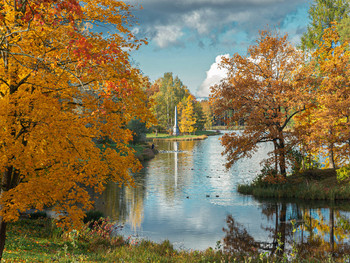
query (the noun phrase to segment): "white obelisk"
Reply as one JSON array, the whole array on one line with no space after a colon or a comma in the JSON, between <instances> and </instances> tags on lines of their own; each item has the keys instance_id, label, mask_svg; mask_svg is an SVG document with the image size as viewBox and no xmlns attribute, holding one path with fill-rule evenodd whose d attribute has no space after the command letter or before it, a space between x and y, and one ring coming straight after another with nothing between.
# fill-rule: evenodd
<instances>
[{"instance_id":1,"label":"white obelisk","mask_svg":"<svg viewBox=\"0 0 350 263\"><path fill-rule=\"evenodd\" d=\"M177 121L177 106L175 106L175 120L173 130L173 134L174 136L178 136L180 134Z\"/></svg>"}]
</instances>

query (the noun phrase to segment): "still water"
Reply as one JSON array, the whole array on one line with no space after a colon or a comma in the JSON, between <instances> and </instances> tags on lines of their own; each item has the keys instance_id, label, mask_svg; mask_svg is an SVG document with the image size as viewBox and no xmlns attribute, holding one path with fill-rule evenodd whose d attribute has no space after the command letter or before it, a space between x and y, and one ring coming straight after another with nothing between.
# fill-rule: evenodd
<instances>
[{"instance_id":1,"label":"still water","mask_svg":"<svg viewBox=\"0 0 350 263\"><path fill-rule=\"evenodd\" d=\"M242 159L229 170L224 169L225 157L220 154L223 150L219 140L220 136L212 136L202 141L187 141L173 142L161 141L155 142L155 146L161 152L153 159L144 163L144 167L140 173L135 176L135 188L121 188L114 184L109 184L102 197L96 202L96 208L123 226L122 235L143 238L158 242L170 240L176 248L204 250L209 247L215 248L225 238L225 243L235 243L238 239L242 240L241 235L250 236L259 247L267 250L276 245L279 238L287 244L289 240L297 240L301 243L311 240L319 244L335 245L339 247L343 244L347 244L347 238L350 214L346 212L349 208L345 205L307 202L302 203L282 202L271 200L258 200L252 197L239 194L236 189L238 184L251 181L261 169L260 163L272 148L270 144L261 144L259 150L249 159ZM232 250L243 249L232 246Z\"/></svg>"}]
</instances>

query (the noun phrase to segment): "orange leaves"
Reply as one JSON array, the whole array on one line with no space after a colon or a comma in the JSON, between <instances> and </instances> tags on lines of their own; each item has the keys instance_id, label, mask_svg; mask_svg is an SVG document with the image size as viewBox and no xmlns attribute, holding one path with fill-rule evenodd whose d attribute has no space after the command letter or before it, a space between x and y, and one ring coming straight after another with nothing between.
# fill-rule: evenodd
<instances>
[{"instance_id":1,"label":"orange leaves","mask_svg":"<svg viewBox=\"0 0 350 263\"><path fill-rule=\"evenodd\" d=\"M262 181L268 184L283 184L287 182L286 177L280 174L269 173L263 176Z\"/></svg>"},{"instance_id":2,"label":"orange leaves","mask_svg":"<svg viewBox=\"0 0 350 263\"><path fill-rule=\"evenodd\" d=\"M5 221L18 219L19 212L32 208L41 209L46 206L52 206L66 218L64 222L75 224L82 218L84 210L91 208L91 200L87 191L88 187L101 193L106 182L111 179L121 184L132 185L134 180L130 175L130 170L137 171L141 165L128 145L132 137L131 131L126 128L127 123L134 118L144 121L154 120L146 104L147 99L142 90L143 85L148 85L146 80L139 71L130 65L128 53L131 47L139 45L138 41L124 24L130 18L129 7L122 2L105 0L92 0L81 2L73 0L64 1L40 0L38 1L20 1L23 5L13 5L19 1L4 2L1 23L6 23L6 31L0 30L1 39L0 50L4 51L0 61L0 169L2 185L0 196L1 215ZM83 25L87 21L94 25L108 21L115 26L115 33L106 36L88 31Z\"/></svg>"},{"instance_id":3,"label":"orange leaves","mask_svg":"<svg viewBox=\"0 0 350 263\"><path fill-rule=\"evenodd\" d=\"M349 76L350 72L350 54L347 43L340 44L339 37L336 26L324 30L323 39L318 43L318 47L312 55L313 61L308 65L309 71L313 72L315 80L311 85L312 89L310 93L313 107L298 119L297 128L300 132L302 141L313 151L318 151L328 156L332 156L330 164L335 165L348 160L350 148L348 142L350 135L349 124L350 110L350 80Z\"/></svg>"},{"instance_id":4,"label":"orange leaves","mask_svg":"<svg viewBox=\"0 0 350 263\"><path fill-rule=\"evenodd\" d=\"M228 166L232 165L239 156L243 156L254 150L257 143L270 141L274 143L276 160L279 164L281 174L285 175L286 164L285 160L286 134L283 132L290 123L293 117L304 110L304 91L301 86L295 83L299 81L294 76L294 72L300 68L304 61L303 55L288 43L286 34L281 37L276 33L261 31L256 45L248 47L247 58L236 54L230 59L224 60L222 64L229 72L226 79L218 85L212 88L216 114L230 116L227 121L232 124L243 121L247 129L239 136L225 137L223 144L226 148L225 152L228 156Z\"/></svg>"}]
</instances>

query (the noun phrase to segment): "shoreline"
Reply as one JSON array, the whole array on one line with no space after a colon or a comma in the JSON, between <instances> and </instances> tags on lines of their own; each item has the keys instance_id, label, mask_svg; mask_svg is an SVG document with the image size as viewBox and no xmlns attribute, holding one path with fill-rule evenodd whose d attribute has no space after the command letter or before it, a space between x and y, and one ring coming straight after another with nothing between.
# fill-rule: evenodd
<instances>
[{"instance_id":1,"label":"shoreline","mask_svg":"<svg viewBox=\"0 0 350 263\"><path fill-rule=\"evenodd\" d=\"M302 174L287 176L287 181L283 183L270 184L261 180L256 180L251 183L238 185L237 189L238 193L245 195L251 195L256 198L273 198L279 200L285 199L304 200L322 200L327 201L346 200L350 200L350 185L348 181L339 182L337 179L336 170L334 169L314 169L303 172Z\"/></svg>"},{"instance_id":2,"label":"shoreline","mask_svg":"<svg viewBox=\"0 0 350 263\"><path fill-rule=\"evenodd\" d=\"M199 136L191 137L187 137L175 136L171 138L158 138L154 137L150 138L147 138L147 140L152 142L157 141L186 141L203 140L208 138L208 136L206 135L201 135Z\"/></svg>"},{"instance_id":3,"label":"shoreline","mask_svg":"<svg viewBox=\"0 0 350 263\"><path fill-rule=\"evenodd\" d=\"M150 142L159 141L189 141L200 140L204 140L208 138L208 136L212 136L219 135L222 133L218 131L198 131L199 134L191 135L186 135L174 136L166 134L160 134L157 136L151 136L154 134L148 135L150 136L146 138L146 141Z\"/></svg>"}]
</instances>

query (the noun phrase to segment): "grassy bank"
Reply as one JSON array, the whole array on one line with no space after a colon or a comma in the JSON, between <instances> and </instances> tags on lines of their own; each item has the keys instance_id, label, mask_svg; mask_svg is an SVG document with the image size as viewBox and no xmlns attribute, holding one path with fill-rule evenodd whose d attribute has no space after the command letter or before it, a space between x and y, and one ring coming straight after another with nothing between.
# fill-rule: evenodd
<instances>
[{"instance_id":1,"label":"grassy bank","mask_svg":"<svg viewBox=\"0 0 350 263\"><path fill-rule=\"evenodd\" d=\"M37 219L22 219L18 222L9 224L8 235L2 262L138 262L221 262L336 262L344 262L345 258L341 257L336 259L331 258L328 254L321 253L317 256L310 253L306 258L294 253L290 254L284 253L279 256L267 253L259 252L249 247L249 252L241 250L227 250L209 248L204 251L182 250L175 250L169 241L165 241L160 244L145 240L131 240L130 238L114 237L110 235L110 231L114 225L105 220L101 220L90 229L87 225L80 231L73 231L69 233L64 233L53 224L50 219L44 218Z\"/></svg>"},{"instance_id":2,"label":"grassy bank","mask_svg":"<svg viewBox=\"0 0 350 263\"><path fill-rule=\"evenodd\" d=\"M156 134L157 133L151 133L146 135L147 140L153 141L156 140L167 140L171 141L188 140L201 140L205 139L209 136L218 135L220 134L220 132L212 131L196 131L195 134L175 136L164 133L160 133Z\"/></svg>"},{"instance_id":3,"label":"grassy bank","mask_svg":"<svg viewBox=\"0 0 350 263\"><path fill-rule=\"evenodd\" d=\"M23 219L18 222L9 225L8 235L5 249L3 257L3 262L228 262L229 257L222 252L211 249L202 252L196 251L176 251L170 243L171 242L165 241L159 244L145 240L134 241L120 237L113 238L107 234L108 227L103 223L101 229L93 230L88 230L74 231L68 234L64 234L52 224L51 220L46 218L40 219Z\"/></svg>"},{"instance_id":4,"label":"grassy bank","mask_svg":"<svg viewBox=\"0 0 350 263\"><path fill-rule=\"evenodd\" d=\"M240 185L238 187L238 192L242 194L247 194L262 198L294 198L308 200L346 200L350 199L350 184L347 182L339 182L337 179L336 173L334 169L316 169L307 171L299 175L288 176L285 183L281 183L271 184L264 182L261 178L257 178L253 183Z\"/></svg>"}]
</instances>

